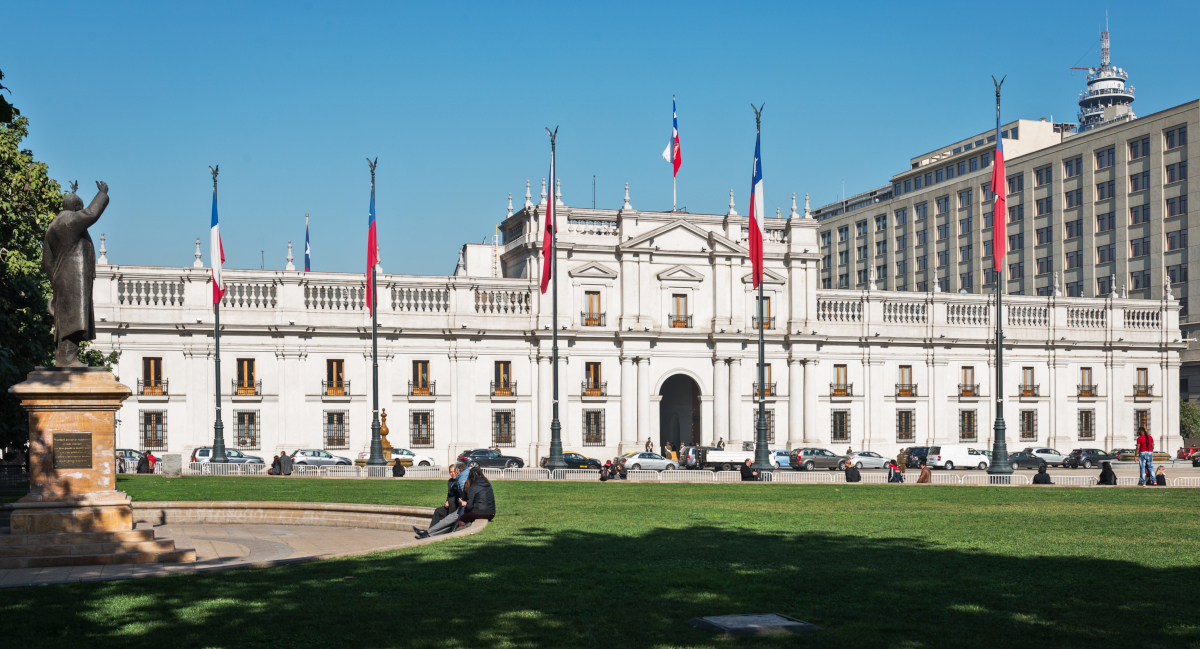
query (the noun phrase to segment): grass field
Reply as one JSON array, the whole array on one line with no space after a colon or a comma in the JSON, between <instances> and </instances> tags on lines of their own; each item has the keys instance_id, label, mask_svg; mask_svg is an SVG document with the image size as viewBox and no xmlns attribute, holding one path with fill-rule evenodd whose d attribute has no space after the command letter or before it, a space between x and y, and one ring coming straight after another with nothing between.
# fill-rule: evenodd
<instances>
[{"instance_id":1,"label":"grass field","mask_svg":"<svg viewBox=\"0 0 1200 649\"><path fill-rule=\"evenodd\" d=\"M732 647L736 646L891 647L1200 647L1200 616L1195 605L1200 589L1200 490L764 485L495 482L500 514L484 533L405 550L277 568L149 579L0 590L5 646L18 647L543 647ZM289 500L438 505L445 485L436 482L126 476L119 483L135 500ZM718 639L685 626L691 616L777 611L818 624L826 630L806 636Z\"/></svg>"}]
</instances>

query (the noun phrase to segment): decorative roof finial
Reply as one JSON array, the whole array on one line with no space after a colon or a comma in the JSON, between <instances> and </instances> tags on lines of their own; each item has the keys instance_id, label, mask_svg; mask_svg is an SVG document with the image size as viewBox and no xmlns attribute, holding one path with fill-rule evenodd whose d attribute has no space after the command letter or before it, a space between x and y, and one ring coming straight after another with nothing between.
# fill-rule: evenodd
<instances>
[{"instance_id":1,"label":"decorative roof finial","mask_svg":"<svg viewBox=\"0 0 1200 649\"><path fill-rule=\"evenodd\" d=\"M873 291L877 290L876 280L876 276L874 267L869 267L869 277L868 290Z\"/></svg>"},{"instance_id":2,"label":"decorative roof finial","mask_svg":"<svg viewBox=\"0 0 1200 649\"><path fill-rule=\"evenodd\" d=\"M1053 274L1053 288L1052 295L1055 297L1061 297L1062 294L1060 290L1059 279L1059 274L1057 270Z\"/></svg>"},{"instance_id":3,"label":"decorative roof finial","mask_svg":"<svg viewBox=\"0 0 1200 649\"><path fill-rule=\"evenodd\" d=\"M194 254L195 260L192 266L199 268L204 266L202 259L202 255L200 242L200 238L198 236L196 239L196 250Z\"/></svg>"},{"instance_id":4,"label":"decorative roof finial","mask_svg":"<svg viewBox=\"0 0 1200 649\"><path fill-rule=\"evenodd\" d=\"M292 241L288 240L287 249L288 250L286 260L285 270L291 271L295 269L293 262L292 245Z\"/></svg>"},{"instance_id":5,"label":"decorative roof finial","mask_svg":"<svg viewBox=\"0 0 1200 649\"><path fill-rule=\"evenodd\" d=\"M533 203L531 201L530 182L527 178L526 187L524 208L528 209L533 207Z\"/></svg>"},{"instance_id":6,"label":"decorative roof finial","mask_svg":"<svg viewBox=\"0 0 1200 649\"><path fill-rule=\"evenodd\" d=\"M1172 280L1168 271L1164 268L1164 288L1165 286L1164 300L1174 300L1172 289Z\"/></svg>"},{"instance_id":7,"label":"decorative roof finial","mask_svg":"<svg viewBox=\"0 0 1200 649\"><path fill-rule=\"evenodd\" d=\"M810 194L806 193L805 198L805 208L804 206L805 214L805 218L813 218L810 210L809 195Z\"/></svg>"},{"instance_id":8,"label":"decorative roof finial","mask_svg":"<svg viewBox=\"0 0 1200 649\"><path fill-rule=\"evenodd\" d=\"M546 180L544 177L542 180L542 187L540 195L541 199L538 206L543 206L547 204Z\"/></svg>"},{"instance_id":9,"label":"decorative roof finial","mask_svg":"<svg viewBox=\"0 0 1200 649\"><path fill-rule=\"evenodd\" d=\"M379 253L379 247L377 241L376 248L376 261L377 259L376 267L379 273L383 275L383 271L381 263L381 257Z\"/></svg>"},{"instance_id":10,"label":"decorative roof finial","mask_svg":"<svg viewBox=\"0 0 1200 649\"><path fill-rule=\"evenodd\" d=\"M729 193L730 193L729 211L726 216L739 216L735 209L734 195L734 191L732 188Z\"/></svg>"},{"instance_id":11,"label":"decorative roof finial","mask_svg":"<svg viewBox=\"0 0 1200 649\"><path fill-rule=\"evenodd\" d=\"M1109 278L1110 284L1110 288L1109 297L1118 297L1117 292L1117 287L1115 279L1115 273L1111 274Z\"/></svg>"},{"instance_id":12,"label":"decorative roof finial","mask_svg":"<svg viewBox=\"0 0 1200 649\"><path fill-rule=\"evenodd\" d=\"M464 248L460 247L459 255L457 264L455 270L453 274L455 276L464 276L465 274Z\"/></svg>"},{"instance_id":13,"label":"decorative roof finial","mask_svg":"<svg viewBox=\"0 0 1200 649\"><path fill-rule=\"evenodd\" d=\"M791 219L795 219L799 217L797 209L796 198L796 194L792 193L791 213L788 218Z\"/></svg>"},{"instance_id":14,"label":"decorative roof finial","mask_svg":"<svg viewBox=\"0 0 1200 649\"><path fill-rule=\"evenodd\" d=\"M99 257L96 264L103 265L107 265L108 261L106 257L105 238L105 233L102 232L100 237L101 241L99 252Z\"/></svg>"},{"instance_id":15,"label":"decorative roof finial","mask_svg":"<svg viewBox=\"0 0 1200 649\"><path fill-rule=\"evenodd\" d=\"M513 214L512 196L511 191L508 195L507 217L511 217Z\"/></svg>"},{"instance_id":16,"label":"decorative roof finial","mask_svg":"<svg viewBox=\"0 0 1200 649\"><path fill-rule=\"evenodd\" d=\"M625 184L625 188L624 203L620 211L631 210L635 210L630 203L629 190L629 184L627 181Z\"/></svg>"},{"instance_id":17,"label":"decorative roof finial","mask_svg":"<svg viewBox=\"0 0 1200 649\"><path fill-rule=\"evenodd\" d=\"M565 206L562 200L561 183L561 178L556 178L556 199L555 206Z\"/></svg>"},{"instance_id":18,"label":"decorative roof finial","mask_svg":"<svg viewBox=\"0 0 1200 649\"><path fill-rule=\"evenodd\" d=\"M777 207L777 213L776 218L778 219L782 219L781 210L781 209Z\"/></svg>"}]
</instances>

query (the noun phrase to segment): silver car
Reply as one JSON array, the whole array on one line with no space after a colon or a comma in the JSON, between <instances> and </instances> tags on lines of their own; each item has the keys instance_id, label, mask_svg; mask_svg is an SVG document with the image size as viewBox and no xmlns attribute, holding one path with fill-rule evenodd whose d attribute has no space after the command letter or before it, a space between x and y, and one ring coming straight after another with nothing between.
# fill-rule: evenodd
<instances>
[{"instance_id":1,"label":"silver car","mask_svg":"<svg viewBox=\"0 0 1200 649\"><path fill-rule=\"evenodd\" d=\"M881 456L877 453L870 451L863 451L850 456L844 461L844 466L853 466L857 468L887 468L889 459Z\"/></svg>"},{"instance_id":2,"label":"silver car","mask_svg":"<svg viewBox=\"0 0 1200 649\"><path fill-rule=\"evenodd\" d=\"M292 455L292 459L295 464L302 465L311 465L315 466L326 465L349 465L353 463L348 459L344 457L334 456L323 450L317 449L301 449L296 451Z\"/></svg>"},{"instance_id":3,"label":"silver car","mask_svg":"<svg viewBox=\"0 0 1200 649\"><path fill-rule=\"evenodd\" d=\"M626 454L623 458L627 468L631 470L674 470L678 467L675 462L653 452L634 452Z\"/></svg>"},{"instance_id":4,"label":"silver car","mask_svg":"<svg viewBox=\"0 0 1200 649\"><path fill-rule=\"evenodd\" d=\"M1054 449L1046 447L1028 447L1023 450L1032 455L1042 458L1048 464L1056 464L1065 469L1068 465L1068 456L1062 454Z\"/></svg>"}]
</instances>

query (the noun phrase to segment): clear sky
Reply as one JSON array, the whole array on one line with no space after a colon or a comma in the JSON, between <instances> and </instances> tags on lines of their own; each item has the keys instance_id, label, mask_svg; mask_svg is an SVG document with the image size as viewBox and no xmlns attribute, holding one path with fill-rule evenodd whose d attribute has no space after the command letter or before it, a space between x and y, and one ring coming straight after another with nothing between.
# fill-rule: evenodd
<instances>
[{"instance_id":1,"label":"clear sky","mask_svg":"<svg viewBox=\"0 0 1200 649\"><path fill-rule=\"evenodd\" d=\"M5 5L0 60L13 101L32 122L27 145L59 181L79 180L84 200L90 200L97 178L110 183L112 203L95 230L106 232L110 263L190 266L198 235L207 265L211 193L210 165L220 164L220 206L228 267L282 269L289 239L301 268L305 213L312 215L313 270L360 272L365 263L369 176L366 157L378 157L377 207L382 265L390 273L449 274L461 243L483 241L504 216L508 191L519 208L528 178L536 196L548 168L549 146L543 127L559 125L559 173L568 205L591 206L594 174L597 207L618 208L627 182L636 209L671 209L670 165L660 158L670 133L671 94L677 95L683 159L678 203L692 212L725 213L731 188L745 214L755 130L750 102L765 103L762 153L767 210L789 212L791 192L811 194L814 207L854 193L885 184L914 155L992 127L994 111L990 74L1006 75L1004 117L1074 121L1084 74L1068 68L1099 64L1099 31L1106 7L1066 3L654 3L361 3L300 0L289 2L96 3L16 2ZM1109 7L1113 62L1127 70L1137 91L1136 112L1145 115L1200 97L1191 32L1200 17L1200 4L1140 2Z\"/></svg>"}]
</instances>

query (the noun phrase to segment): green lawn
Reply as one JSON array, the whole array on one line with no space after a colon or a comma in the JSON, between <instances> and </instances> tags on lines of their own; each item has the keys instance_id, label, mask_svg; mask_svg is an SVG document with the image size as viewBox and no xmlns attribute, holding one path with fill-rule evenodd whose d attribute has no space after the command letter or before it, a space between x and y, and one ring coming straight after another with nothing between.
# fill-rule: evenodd
<instances>
[{"instance_id":1,"label":"green lawn","mask_svg":"<svg viewBox=\"0 0 1200 649\"><path fill-rule=\"evenodd\" d=\"M483 647L711 647L796 645L820 647L1200 647L1196 597L1200 590L1200 490L765 485L548 483L496 481L500 517L483 533L406 550L277 568L126 581L0 590L4 645L14 647ZM314 501L436 505L444 490L436 481L122 477L119 485L137 500L221 499ZM826 630L809 636L718 639L684 625L693 616L776 611L813 622Z\"/></svg>"}]
</instances>

